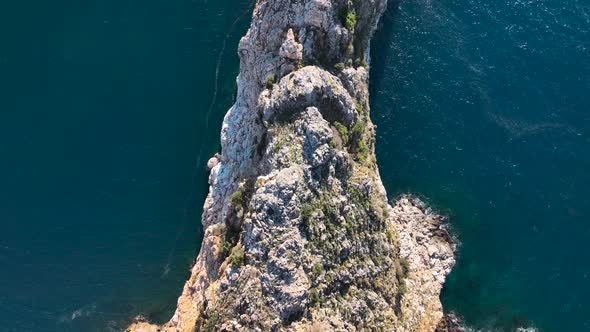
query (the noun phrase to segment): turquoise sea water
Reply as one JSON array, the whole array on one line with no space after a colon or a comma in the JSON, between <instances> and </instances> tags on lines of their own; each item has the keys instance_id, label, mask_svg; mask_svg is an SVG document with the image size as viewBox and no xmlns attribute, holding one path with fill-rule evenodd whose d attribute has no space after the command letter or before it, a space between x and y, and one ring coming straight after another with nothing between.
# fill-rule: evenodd
<instances>
[{"instance_id":1,"label":"turquoise sea water","mask_svg":"<svg viewBox=\"0 0 590 332\"><path fill-rule=\"evenodd\" d=\"M120 331L129 317L141 313L161 323L170 317L200 243L200 212L207 191L205 161L219 149L219 128L224 113L231 103L238 66L236 44L247 28L250 1L136 1L36 1L0 2L0 223L0 331ZM590 331L590 311L586 300L590 295L590 228L588 217L590 186L589 7L583 0L494 1L458 0L446 1L392 1L372 47L371 85L373 116L378 126L378 156L382 177L391 196L410 191L423 196L448 216L462 243L458 263L443 292L443 305L462 314L470 325L508 330L514 326L530 323L545 331Z\"/></svg>"}]
</instances>

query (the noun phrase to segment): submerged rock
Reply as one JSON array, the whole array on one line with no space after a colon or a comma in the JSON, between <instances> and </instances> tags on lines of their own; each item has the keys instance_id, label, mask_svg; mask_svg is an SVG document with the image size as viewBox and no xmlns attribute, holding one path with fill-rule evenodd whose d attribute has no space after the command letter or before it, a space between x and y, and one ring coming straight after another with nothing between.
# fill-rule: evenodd
<instances>
[{"instance_id":1,"label":"submerged rock","mask_svg":"<svg viewBox=\"0 0 590 332\"><path fill-rule=\"evenodd\" d=\"M369 116L368 93L367 44L386 5L385 0L350 1L340 0L260 0L256 4L250 29L239 44L240 66L237 100L225 116L221 133L222 155L210 161L209 194L204 205L202 220L205 232L201 250L180 298L176 312L168 323L158 327L139 319L129 327L130 331L346 331L366 330L405 331L434 331L443 316L439 296L444 280L454 263L453 242L445 229L443 220L416 198L405 196L390 206L380 178L374 155L374 127Z\"/></svg>"}]
</instances>

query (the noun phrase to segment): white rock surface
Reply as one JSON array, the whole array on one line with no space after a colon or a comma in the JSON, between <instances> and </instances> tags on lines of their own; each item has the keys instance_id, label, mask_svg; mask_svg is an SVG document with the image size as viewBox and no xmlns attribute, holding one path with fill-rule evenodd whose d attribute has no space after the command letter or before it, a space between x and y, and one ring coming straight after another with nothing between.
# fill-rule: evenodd
<instances>
[{"instance_id":1,"label":"white rock surface","mask_svg":"<svg viewBox=\"0 0 590 332\"><path fill-rule=\"evenodd\" d=\"M281 46L279 53L280 56L291 60L301 60L303 57L303 46L295 41L295 37L294 34L293 29L289 29L285 40Z\"/></svg>"}]
</instances>

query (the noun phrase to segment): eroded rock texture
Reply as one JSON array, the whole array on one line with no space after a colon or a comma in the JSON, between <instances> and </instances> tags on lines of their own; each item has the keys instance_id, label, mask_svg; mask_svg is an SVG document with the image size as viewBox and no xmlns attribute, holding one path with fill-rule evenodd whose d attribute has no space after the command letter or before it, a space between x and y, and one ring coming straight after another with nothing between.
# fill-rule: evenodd
<instances>
[{"instance_id":1,"label":"eroded rock texture","mask_svg":"<svg viewBox=\"0 0 590 332\"><path fill-rule=\"evenodd\" d=\"M210 161L210 192L205 203L202 219L205 235L200 253L178 303L177 311L169 322L160 327L139 321L128 328L133 331L345 331L370 330L395 331L434 331L442 316L439 294L445 278L454 263L452 242L439 217L414 197L403 197L392 206L388 204L374 156L374 127L369 117L367 55L369 39L386 4L386 0L259 0L256 4L250 29L238 45L241 62L237 99L224 119L221 135L222 154Z\"/></svg>"}]
</instances>

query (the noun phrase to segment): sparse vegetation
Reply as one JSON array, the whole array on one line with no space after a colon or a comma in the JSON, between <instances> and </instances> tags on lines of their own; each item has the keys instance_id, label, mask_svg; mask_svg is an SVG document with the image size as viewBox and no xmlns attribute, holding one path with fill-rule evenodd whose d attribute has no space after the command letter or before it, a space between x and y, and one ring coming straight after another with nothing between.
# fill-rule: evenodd
<instances>
[{"instance_id":1,"label":"sparse vegetation","mask_svg":"<svg viewBox=\"0 0 590 332\"><path fill-rule=\"evenodd\" d=\"M355 62L355 66L358 67L367 67L368 65L367 61L363 58L365 57L362 58L358 57L360 58L356 58Z\"/></svg>"},{"instance_id":2,"label":"sparse vegetation","mask_svg":"<svg viewBox=\"0 0 590 332\"><path fill-rule=\"evenodd\" d=\"M316 288L311 288L309 292L309 301L312 306L318 304L320 301L320 296Z\"/></svg>"},{"instance_id":3,"label":"sparse vegetation","mask_svg":"<svg viewBox=\"0 0 590 332\"><path fill-rule=\"evenodd\" d=\"M345 26L349 31L354 32L355 27L357 22L356 13L354 10L355 9L347 9L347 12L345 18Z\"/></svg>"},{"instance_id":4,"label":"sparse vegetation","mask_svg":"<svg viewBox=\"0 0 590 332\"><path fill-rule=\"evenodd\" d=\"M243 208L246 203L245 192L245 188L244 186L240 186L240 188L233 193L230 198L230 204L235 208Z\"/></svg>"},{"instance_id":5,"label":"sparse vegetation","mask_svg":"<svg viewBox=\"0 0 590 332\"><path fill-rule=\"evenodd\" d=\"M358 161L363 163L367 161L369 156L369 149L365 141L365 137L366 125L362 120L358 120L352 129L351 135L352 145L352 149L355 154L355 159Z\"/></svg>"},{"instance_id":6,"label":"sparse vegetation","mask_svg":"<svg viewBox=\"0 0 590 332\"><path fill-rule=\"evenodd\" d=\"M362 119L359 119L355 124L352 129L352 138L355 140L359 140L363 138L364 138L365 131L366 129L366 125Z\"/></svg>"},{"instance_id":7,"label":"sparse vegetation","mask_svg":"<svg viewBox=\"0 0 590 332\"><path fill-rule=\"evenodd\" d=\"M346 54L348 57L352 57L354 52L354 47L352 42L348 44L346 50ZM352 66L352 59L348 59L346 64L349 66Z\"/></svg>"},{"instance_id":8,"label":"sparse vegetation","mask_svg":"<svg viewBox=\"0 0 590 332\"><path fill-rule=\"evenodd\" d=\"M211 332L215 331L218 323L220 322L221 318L220 314L216 311L213 311L209 316L205 325L202 330L205 332Z\"/></svg>"},{"instance_id":9,"label":"sparse vegetation","mask_svg":"<svg viewBox=\"0 0 590 332\"><path fill-rule=\"evenodd\" d=\"M238 241L241 230L239 223L232 222L228 222L229 218L220 230L222 232L219 246L220 258L225 259L231 254L234 247ZM246 196L246 186L241 186L231 195L229 203L236 213L236 216L243 216L243 211L247 209L248 199Z\"/></svg>"},{"instance_id":10,"label":"sparse vegetation","mask_svg":"<svg viewBox=\"0 0 590 332\"><path fill-rule=\"evenodd\" d=\"M288 142L288 137L284 136L280 136L275 140L273 145L272 148L273 152L277 152L281 150L283 147L287 146Z\"/></svg>"},{"instance_id":11,"label":"sparse vegetation","mask_svg":"<svg viewBox=\"0 0 590 332\"><path fill-rule=\"evenodd\" d=\"M276 79L275 75L270 75L266 80L266 88L271 90L274 84Z\"/></svg>"},{"instance_id":12,"label":"sparse vegetation","mask_svg":"<svg viewBox=\"0 0 590 332\"><path fill-rule=\"evenodd\" d=\"M339 122L335 121L337 122L334 122L334 126L338 132L342 141L343 145L347 145L349 140L348 132L348 128Z\"/></svg>"},{"instance_id":13,"label":"sparse vegetation","mask_svg":"<svg viewBox=\"0 0 590 332\"><path fill-rule=\"evenodd\" d=\"M312 217L313 212L315 211L315 207L313 203L309 202L308 203L304 203L301 207L301 212L300 212L302 219L304 223L308 223Z\"/></svg>"},{"instance_id":14,"label":"sparse vegetation","mask_svg":"<svg viewBox=\"0 0 590 332\"><path fill-rule=\"evenodd\" d=\"M405 280L401 280L399 285L398 286L398 294L401 298L402 297L407 293L407 286L405 282Z\"/></svg>"},{"instance_id":15,"label":"sparse vegetation","mask_svg":"<svg viewBox=\"0 0 590 332\"><path fill-rule=\"evenodd\" d=\"M358 161L363 162L363 163L367 161L368 157L368 153L369 151L367 145L363 142L365 141L360 141L358 145L356 156Z\"/></svg>"},{"instance_id":16,"label":"sparse vegetation","mask_svg":"<svg viewBox=\"0 0 590 332\"><path fill-rule=\"evenodd\" d=\"M324 272L323 266L319 263L317 263L313 265L312 269L312 273L315 278L317 278L321 276Z\"/></svg>"},{"instance_id":17,"label":"sparse vegetation","mask_svg":"<svg viewBox=\"0 0 590 332\"><path fill-rule=\"evenodd\" d=\"M384 220L388 220L390 216L389 213L388 205L385 203L380 203L382 204L381 206L382 212L382 216Z\"/></svg>"},{"instance_id":18,"label":"sparse vegetation","mask_svg":"<svg viewBox=\"0 0 590 332\"><path fill-rule=\"evenodd\" d=\"M355 109L357 113L362 114L364 110L362 105L360 103L356 102L355 103Z\"/></svg>"},{"instance_id":19,"label":"sparse vegetation","mask_svg":"<svg viewBox=\"0 0 590 332\"><path fill-rule=\"evenodd\" d=\"M389 241L393 241L393 234L388 228L385 232L385 234L387 238Z\"/></svg>"},{"instance_id":20,"label":"sparse vegetation","mask_svg":"<svg viewBox=\"0 0 590 332\"><path fill-rule=\"evenodd\" d=\"M233 248L231 252L230 258L230 262L233 267L238 267L244 265L245 261L245 254L244 249L241 244Z\"/></svg>"},{"instance_id":21,"label":"sparse vegetation","mask_svg":"<svg viewBox=\"0 0 590 332\"><path fill-rule=\"evenodd\" d=\"M402 271L401 271L404 277L405 277L408 275L410 267L409 263L407 259L402 257L402 258L399 259L399 261Z\"/></svg>"},{"instance_id":22,"label":"sparse vegetation","mask_svg":"<svg viewBox=\"0 0 590 332\"><path fill-rule=\"evenodd\" d=\"M229 255L230 254L233 247L233 245L232 243L228 241L226 236L223 236L220 245L220 255L222 258L223 259Z\"/></svg>"}]
</instances>

